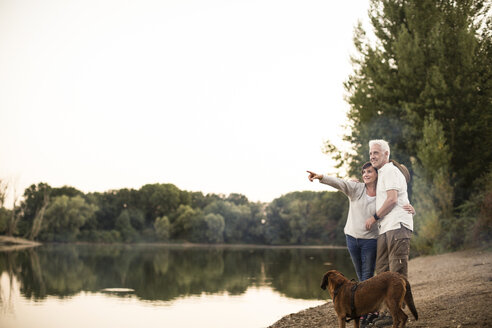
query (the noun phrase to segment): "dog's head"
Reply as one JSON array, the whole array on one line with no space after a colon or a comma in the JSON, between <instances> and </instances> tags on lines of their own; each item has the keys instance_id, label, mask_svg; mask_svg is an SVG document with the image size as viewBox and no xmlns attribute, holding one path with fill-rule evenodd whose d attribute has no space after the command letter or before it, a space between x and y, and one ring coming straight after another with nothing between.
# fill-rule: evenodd
<instances>
[{"instance_id":1,"label":"dog's head","mask_svg":"<svg viewBox=\"0 0 492 328\"><path fill-rule=\"evenodd\" d=\"M335 289L340 285L341 285L347 280L349 280L347 278L343 276L343 274L336 270L330 270L324 274L321 285L321 287L324 291L328 287L329 291L332 296L333 297Z\"/></svg>"}]
</instances>

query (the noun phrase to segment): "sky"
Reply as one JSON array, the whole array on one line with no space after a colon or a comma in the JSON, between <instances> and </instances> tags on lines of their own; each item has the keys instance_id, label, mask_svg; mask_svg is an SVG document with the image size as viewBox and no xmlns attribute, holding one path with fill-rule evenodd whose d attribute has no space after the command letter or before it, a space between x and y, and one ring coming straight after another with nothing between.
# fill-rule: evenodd
<instances>
[{"instance_id":1,"label":"sky","mask_svg":"<svg viewBox=\"0 0 492 328\"><path fill-rule=\"evenodd\" d=\"M241 193L251 201L269 202L289 192L307 190L328 190L327 186L308 182L306 170L333 174L337 172L330 157L322 153L323 141L328 140L339 146L347 125L344 83L352 72L350 56L356 54L353 44L353 32L358 20L367 21L368 0L325 1L311 0L146 0L132 1L110 0L0 0L0 178L16 188L9 192L20 194L30 185L45 182L53 187L72 186L84 192L104 191L123 188L137 188L150 183L171 183L183 190L220 194Z\"/></svg>"}]
</instances>

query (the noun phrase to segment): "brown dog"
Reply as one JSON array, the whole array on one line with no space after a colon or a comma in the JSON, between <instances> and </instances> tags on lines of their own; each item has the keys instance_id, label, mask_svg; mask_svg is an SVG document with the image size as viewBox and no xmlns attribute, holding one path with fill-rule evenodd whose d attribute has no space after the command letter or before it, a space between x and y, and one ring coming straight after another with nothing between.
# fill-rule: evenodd
<instances>
[{"instance_id":1,"label":"brown dog","mask_svg":"<svg viewBox=\"0 0 492 328\"><path fill-rule=\"evenodd\" d=\"M415 319L418 320L418 314L414 304L413 298L408 280L403 276L398 273L392 272L385 272L362 282L358 284L349 280L339 272L335 270L329 270L323 277L321 288L325 290L328 288L333 300L335 310L337 314L340 328L345 328L346 318L354 319L354 327L359 328L359 316L378 311L384 303L390 312L393 319L393 328L404 328L408 317L402 310L403 301L407 304Z\"/></svg>"}]
</instances>

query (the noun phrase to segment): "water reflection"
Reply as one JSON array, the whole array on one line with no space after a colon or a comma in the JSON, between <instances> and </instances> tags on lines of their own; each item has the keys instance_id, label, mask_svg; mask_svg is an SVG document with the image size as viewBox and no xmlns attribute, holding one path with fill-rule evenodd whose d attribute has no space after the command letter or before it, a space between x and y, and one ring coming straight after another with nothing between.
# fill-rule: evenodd
<instances>
[{"instance_id":1,"label":"water reflection","mask_svg":"<svg viewBox=\"0 0 492 328\"><path fill-rule=\"evenodd\" d=\"M9 293L5 288L15 288L14 279L19 282L19 292L23 297L36 301L43 300L50 296L61 298L75 295L81 292L104 293L126 297L131 294L142 300L158 301L168 301L194 295L226 293L230 295L242 295L248 288L267 286L288 297L302 299L326 299L327 295L319 287L322 274L330 268L336 268L351 278L355 276L347 251L343 249L277 248L164 247L152 246L52 245L12 252L0 252L0 275L7 273L10 282L1 284L2 294L7 298ZM2 299L3 307L7 304Z\"/></svg>"}]
</instances>

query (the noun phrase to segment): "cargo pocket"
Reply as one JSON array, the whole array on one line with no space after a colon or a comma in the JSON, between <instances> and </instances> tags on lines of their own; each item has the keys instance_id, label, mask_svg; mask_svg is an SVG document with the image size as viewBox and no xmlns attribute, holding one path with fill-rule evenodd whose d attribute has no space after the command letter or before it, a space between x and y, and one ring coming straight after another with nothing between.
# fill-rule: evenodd
<instances>
[{"instance_id":1,"label":"cargo pocket","mask_svg":"<svg viewBox=\"0 0 492 328\"><path fill-rule=\"evenodd\" d=\"M397 239L395 235L395 239L392 241L393 245L390 256L390 258L395 259L408 259L409 253L410 244L410 240L409 238L405 238Z\"/></svg>"},{"instance_id":2,"label":"cargo pocket","mask_svg":"<svg viewBox=\"0 0 492 328\"><path fill-rule=\"evenodd\" d=\"M390 271L397 272L402 274L406 277L408 274L408 263L410 243L410 238L403 238L399 239L395 236L392 242L393 246L390 252Z\"/></svg>"},{"instance_id":3,"label":"cargo pocket","mask_svg":"<svg viewBox=\"0 0 492 328\"><path fill-rule=\"evenodd\" d=\"M400 228L394 231L393 238L393 240L410 239L412 235L412 231L401 224L400 223Z\"/></svg>"}]
</instances>

